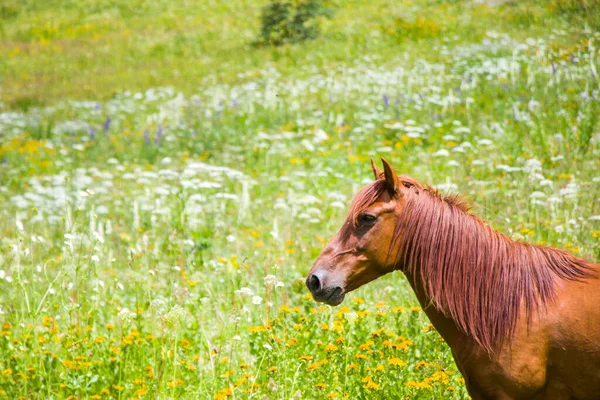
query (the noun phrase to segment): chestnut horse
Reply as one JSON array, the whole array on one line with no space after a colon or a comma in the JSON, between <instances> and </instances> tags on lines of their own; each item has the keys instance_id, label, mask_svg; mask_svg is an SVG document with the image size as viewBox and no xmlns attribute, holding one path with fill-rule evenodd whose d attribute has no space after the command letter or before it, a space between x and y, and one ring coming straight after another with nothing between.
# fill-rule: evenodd
<instances>
[{"instance_id":1,"label":"chestnut horse","mask_svg":"<svg viewBox=\"0 0 600 400\"><path fill-rule=\"evenodd\" d=\"M384 159L382 172L372 163L375 181L362 189L353 201L347 219L338 233L319 255L305 281L315 300L336 306L343 301L345 294L387 273L398 270L405 274L423 309L436 329L451 348L454 359L465 380L468 392L473 399L600 399L600 293L600 264L591 264L562 250L514 241L493 229L471 213L465 203L455 196L444 196L408 177L398 176Z\"/></svg>"}]
</instances>

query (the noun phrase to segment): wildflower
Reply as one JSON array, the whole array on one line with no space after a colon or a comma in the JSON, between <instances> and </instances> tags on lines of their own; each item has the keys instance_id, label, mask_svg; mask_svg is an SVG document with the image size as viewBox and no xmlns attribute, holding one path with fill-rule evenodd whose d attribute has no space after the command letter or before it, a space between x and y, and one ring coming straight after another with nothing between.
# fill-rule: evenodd
<instances>
[{"instance_id":1,"label":"wildflower","mask_svg":"<svg viewBox=\"0 0 600 400\"><path fill-rule=\"evenodd\" d=\"M323 364L319 363L310 363L307 368L308 371L312 371L317 369Z\"/></svg>"},{"instance_id":2,"label":"wildflower","mask_svg":"<svg viewBox=\"0 0 600 400\"><path fill-rule=\"evenodd\" d=\"M325 388L327 385L324 383L317 383L315 386L316 388L320 390Z\"/></svg>"},{"instance_id":3,"label":"wildflower","mask_svg":"<svg viewBox=\"0 0 600 400\"><path fill-rule=\"evenodd\" d=\"M362 298L358 297L355 297L353 300L354 303L359 304L364 304L365 302Z\"/></svg>"},{"instance_id":4,"label":"wildflower","mask_svg":"<svg viewBox=\"0 0 600 400\"><path fill-rule=\"evenodd\" d=\"M299 356L299 360L304 361L309 361L313 359L313 357L312 356L304 355L300 357Z\"/></svg>"},{"instance_id":5,"label":"wildflower","mask_svg":"<svg viewBox=\"0 0 600 400\"><path fill-rule=\"evenodd\" d=\"M277 367L273 366L272 366L268 368L267 372L275 372L279 369Z\"/></svg>"},{"instance_id":6,"label":"wildflower","mask_svg":"<svg viewBox=\"0 0 600 400\"><path fill-rule=\"evenodd\" d=\"M136 393L137 396L143 396L148 393L148 391L147 387L143 386L143 387L137 390Z\"/></svg>"},{"instance_id":7,"label":"wildflower","mask_svg":"<svg viewBox=\"0 0 600 400\"><path fill-rule=\"evenodd\" d=\"M252 303L256 305L260 305L262 302L262 298L259 296L253 296L252 299Z\"/></svg>"},{"instance_id":8,"label":"wildflower","mask_svg":"<svg viewBox=\"0 0 600 400\"><path fill-rule=\"evenodd\" d=\"M264 326L251 326L248 328L250 332L261 332L266 330L266 327Z\"/></svg>"},{"instance_id":9,"label":"wildflower","mask_svg":"<svg viewBox=\"0 0 600 400\"><path fill-rule=\"evenodd\" d=\"M347 368L351 370L358 369L358 365L353 363L352 363L350 364L349 364Z\"/></svg>"},{"instance_id":10,"label":"wildflower","mask_svg":"<svg viewBox=\"0 0 600 400\"><path fill-rule=\"evenodd\" d=\"M362 350L369 350L370 348L374 343L372 340L369 340L365 343L360 345L359 348Z\"/></svg>"},{"instance_id":11,"label":"wildflower","mask_svg":"<svg viewBox=\"0 0 600 400\"><path fill-rule=\"evenodd\" d=\"M381 364L380 364L375 368L372 370L375 372L383 372L385 369L383 365Z\"/></svg>"},{"instance_id":12,"label":"wildflower","mask_svg":"<svg viewBox=\"0 0 600 400\"><path fill-rule=\"evenodd\" d=\"M429 382L438 382L445 383L445 384L449 383L449 378L448 374L442 371L437 371L433 373L431 377L426 380Z\"/></svg>"},{"instance_id":13,"label":"wildflower","mask_svg":"<svg viewBox=\"0 0 600 400\"><path fill-rule=\"evenodd\" d=\"M435 365L434 363L424 362L426 361L419 361L415 366L416 370L417 369L425 367L429 367Z\"/></svg>"},{"instance_id":14,"label":"wildflower","mask_svg":"<svg viewBox=\"0 0 600 400\"><path fill-rule=\"evenodd\" d=\"M247 296L249 297L250 296L254 293L253 292L250 288L246 287L243 287L238 290L235 291L235 294L242 297Z\"/></svg>"},{"instance_id":15,"label":"wildflower","mask_svg":"<svg viewBox=\"0 0 600 400\"><path fill-rule=\"evenodd\" d=\"M214 398L217 399L224 399L227 397L232 395L232 393L233 393L231 388L222 388L224 389L220 389L217 394L215 394Z\"/></svg>"},{"instance_id":16,"label":"wildflower","mask_svg":"<svg viewBox=\"0 0 600 400\"><path fill-rule=\"evenodd\" d=\"M405 386L410 388L421 389L430 389L432 388L430 384L424 381L422 382L421 382L410 381L405 383Z\"/></svg>"},{"instance_id":17,"label":"wildflower","mask_svg":"<svg viewBox=\"0 0 600 400\"><path fill-rule=\"evenodd\" d=\"M379 384L374 383L373 381L369 381L366 385L363 386L363 388L368 389L375 390L379 390L381 385Z\"/></svg>"},{"instance_id":18,"label":"wildflower","mask_svg":"<svg viewBox=\"0 0 600 400\"><path fill-rule=\"evenodd\" d=\"M271 287L276 285L278 282L278 280L276 276L272 275L268 275L264 277L264 282L267 287Z\"/></svg>"},{"instance_id":19,"label":"wildflower","mask_svg":"<svg viewBox=\"0 0 600 400\"><path fill-rule=\"evenodd\" d=\"M347 312L349 313L345 313L344 317L349 323L353 323L358 318L358 314L354 312Z\"/></svg>"},{"instance_id":20,"label":"wildflower","mask_svg":"<svg viewBox=\"0 0 600 400\"><path fill-rule=\"evenodd\" d=\"M402 366L406 365L406 362L397 357L393 357L388 360L388 364L394 366Z\"/></svg>"},{"instance_id":21,"label":"wildflower","mask_svg":"<svg viewBox=\"0 0 600 400\"><path fill-rule=\"evenodd\" d=\"M165 322L170 325L175 326L182 322L185 318L186 316L186 312L184 308L179 305L174 305L164 317Z\"/></svg>"},{"instance_id":22,"label":"wildflower","mask_svg":"<svg viewBox=\"0 0 600 400\"><path fill-rule=\"evenodd\" d=\"M328 344L325 348L325 352L329 353L332 352L336 351L338 348L339 347L333 344Z\"/></svg>"},{"instance_id":23,"label":"wildflower","mask_svg":"<svg viewBox=\"0 0 600 400\"><path fill-rule=\"evenodd\" d=\"M149 378L153 378L154 376L154 372L152 367L151 366L147 366L145 369L147 372L148 370L147 377Z\"/></svg>"},{"instance_id":24,"label":"wildflower","mask_svg":"<svg viewBox=\"0 0 600 400\"><path fill-rule=\"evenodd\" d=\"M168 383L168 386L172 388L182 385L184 383L183 380L179 379L176 379Z\"/></svg>"}]
</instances>

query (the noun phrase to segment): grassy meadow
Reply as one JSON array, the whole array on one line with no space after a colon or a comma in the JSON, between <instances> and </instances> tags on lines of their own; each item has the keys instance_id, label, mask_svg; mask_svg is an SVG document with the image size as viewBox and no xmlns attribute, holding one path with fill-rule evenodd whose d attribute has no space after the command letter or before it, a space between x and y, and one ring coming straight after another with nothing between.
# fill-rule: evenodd
<instances>
[{"instance_id":1,"label":"grassy meadow","mask_svg":"<svg viewBox=\"0 0 600 400\"><path fill-rule=\"evenodd\" d=\"M600 260L600 9L594 0L519 1L495 7L458 0L367 0L333 1L334 18L322 20L319 39L275 48L253 46L264 1L116 0L3 0L0 9L0 399L161 399L165 398L266 399L464 399L469 397L448 348L429 323L401 272L390 274L350 294L340 307L315 304L303 281L316 256L342 223L354 193L372 179L369 158L386 157L398 171L450 193L462 193L482 218L512 238L556 246L593 260Z\"/></svg>"}]
</instances>

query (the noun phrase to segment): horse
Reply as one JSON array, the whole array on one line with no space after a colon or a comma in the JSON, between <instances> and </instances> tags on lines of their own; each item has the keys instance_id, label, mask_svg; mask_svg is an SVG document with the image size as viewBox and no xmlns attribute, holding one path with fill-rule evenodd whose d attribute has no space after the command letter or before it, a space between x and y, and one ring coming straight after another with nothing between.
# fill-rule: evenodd
<instances>
[{"instance_id":1,"label":"horse","mask_svg":"<svg viewBox=\"0 0 600 400\"><path fill-rule=\"evenodd\" d=\"M371 161L375 181L361 189L353 200L343 226L318 256L305 281L315 300L334 306L343 302L345 294L385 274L398 270L403 272L431 323L448 345L472 399L600 399L600 264L594 264L562 250L513 240L492 228L471 212L466 202L459 197L440 194L433 188L406 176L398 176L388 162L383 159L383 172Z\"/></svg>"}]
</instances>

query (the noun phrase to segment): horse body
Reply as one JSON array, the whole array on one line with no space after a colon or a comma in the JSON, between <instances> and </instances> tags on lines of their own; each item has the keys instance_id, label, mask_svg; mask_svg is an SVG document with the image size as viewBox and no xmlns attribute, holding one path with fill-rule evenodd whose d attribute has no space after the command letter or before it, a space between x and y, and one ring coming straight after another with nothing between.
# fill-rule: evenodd
<instances>
[{"instance_id":1,"label":"horse body","mask_svg":"<svg viewBox=\"0 0 600 400\"><path fill-rule=\"evenodd\" d=\"M532 399L536 400L589 399L599 399L600 392L600 282L569 282L561 284L557 291L557 301L552 307L548 307L542 315L536 315L528 324L525 311L521 311L514 334L509 342L504 344L498 352L490 354L457 328L455 323L433 307L415 280L407 276L423 309L434 326L450 347L457 366L464 378L469 393L473 399ZM592 265L600 274L600 264Z\"/></svg>"},{"instance_id":2,"label":"horse body","mask_svg":"<svg viewBox=\"0 0 600 400\"><path fill-rule=\"evenodd\" d=\"M456 197L446 197L408 177L398 177L385 160L383 172L372 163L375 181L361 190L353 201L347 220L338 233L319 255L305 282L316 300L336 306L342 302L346 293L394 270L401 270L406 276L425 312L438 332L448 344L473 399L600 399L600 267L561 250L514 241L496 231L470 213L466 204Z\"/></svg>"}]
</instances>

